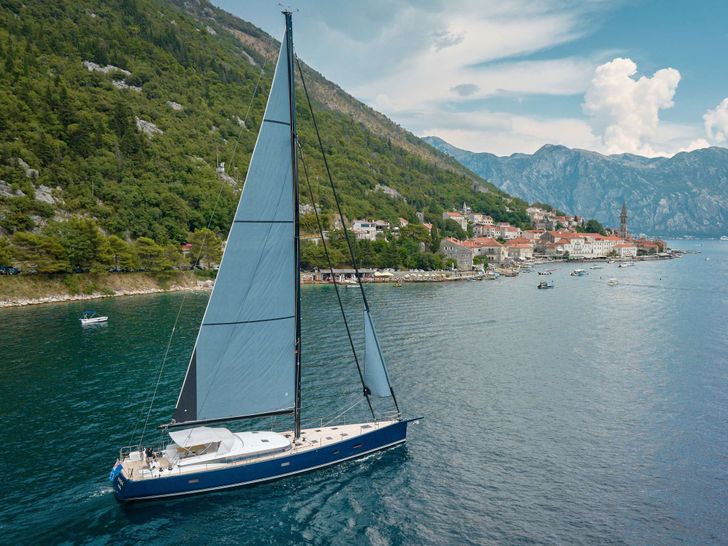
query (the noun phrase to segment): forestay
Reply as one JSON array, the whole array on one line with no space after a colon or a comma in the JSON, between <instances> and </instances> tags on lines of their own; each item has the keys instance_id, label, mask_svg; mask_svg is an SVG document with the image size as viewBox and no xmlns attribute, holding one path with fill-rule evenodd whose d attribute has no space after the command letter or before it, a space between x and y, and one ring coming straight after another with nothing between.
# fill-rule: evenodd
<instances>
[{"instance_id":1,"label":"forestay","mask_svg":"<svg viewBox=\"0 0 728 546\"><path fill-rule=\"evenodd\" d=\"M295 286L296 274L291 125L286 39L282 45L264 117L248 170L243 192L227 242L215 285L208 304L173 417L178 422L232 418L293 410L295 397Z\"/></svg>"}]
</instances>

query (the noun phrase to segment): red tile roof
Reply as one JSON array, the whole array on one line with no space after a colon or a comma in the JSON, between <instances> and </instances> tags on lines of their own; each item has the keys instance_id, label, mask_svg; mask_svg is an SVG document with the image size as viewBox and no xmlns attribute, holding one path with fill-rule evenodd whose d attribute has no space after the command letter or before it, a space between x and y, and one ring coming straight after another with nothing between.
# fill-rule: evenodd
<instances>
[{"instance_id":1,"label":"red tile roof","mask_svg":"<svg viewBox=\"0 0 728 546\"><path fill-rule=\"evenodd\" d=\"M503 245L494 239L487 237L476 237L469 241L467 241L468 245L474 248L489 247L502 247Z\"/></svg>"}]
</instances>

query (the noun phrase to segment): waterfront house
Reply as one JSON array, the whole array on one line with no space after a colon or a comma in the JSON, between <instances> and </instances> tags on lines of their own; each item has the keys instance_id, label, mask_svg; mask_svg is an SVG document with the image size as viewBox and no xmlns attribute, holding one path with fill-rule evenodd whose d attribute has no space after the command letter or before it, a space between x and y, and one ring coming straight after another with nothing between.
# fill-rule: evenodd
<instances>
[{"instance_id":1,"label":"waterfront house","mask_svg":"<svg viewBox=\"0 0 728 546\"><path fill-rule=\"evenodd\" d=\"M486 256L489 263L501 263L508 258L508 250L505 245L492 238L486 237L477 237L463 243L473 249L473 257L478 256Z\"/></svg>"},{"instance_id":2,"label":"waterfront house","mask_svg":"<svg viewBox=\"0 0 728 546\"><path fill-rule=\"evenodd\" d=\"M525 260L533 258L534 244L526 238L520 237L507 241L505 244L509 258L516 260Z\"/></svg>"},{"instance_id":3,"label":"waterfront house","mask_svg":"<svg viewBox=\"0 0 728 546\"><path fill-rule=\"evenodd\" d=\"M439 250L441 254L447 258L453 259L456 263L457 268L461 270L468 270L472 269L473 263L474 250L472 246L466 245L464 241L460 241L451 237L445 237L440 242L440 246Z\"/></svg>"},{"instance_id":4,"label":"waterfront house","mask_svg":"<svg viewBox=\"0 0 728 546\"><path fill-rule=\"evenodd\" d=\"M640 255L655 255L661 251L660 244L655 241L651 241L645 238L641 238L633 241L633 242L637 249L637 253Z\"/></svg>"},{"instance_id":5,"label":"waterfront house","mask_svg":"<svg viewBox=\"0 0 728 546\"><path fill-rule=\"evenodd\" d=\"M614 246L614 251L619 258L636 257L637 255L637 247L632 243L619 243Z\"/></svg>"}]
</instances>

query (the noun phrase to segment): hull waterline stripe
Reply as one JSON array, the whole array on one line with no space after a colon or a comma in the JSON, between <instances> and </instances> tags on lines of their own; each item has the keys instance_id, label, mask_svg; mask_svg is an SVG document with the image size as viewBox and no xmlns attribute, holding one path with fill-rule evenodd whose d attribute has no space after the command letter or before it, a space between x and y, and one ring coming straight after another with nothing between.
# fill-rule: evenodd
<instances>
[{"instance_id":1,"label":"hull waterline stripe","mask_svg":"<svg viewBox=\"0 0 728 546\"><path fill-rule=\"evenodd\" d=\"M360 453L334 461L320 465L310 467L292 472L277 475L246 482L241 482L227 485L170 494L136 497L125 499L119 499L125 502L136 500L142 500L159 498L180 496L236 487L274 480L292 475L299 474L340 463L378 451L386 449L406 442L406 437L400 440Z\"/></svg>"},{"instance_id":2,"label":"hull waterline stripe","mask_svg":"<svg viewBox=\"0 0 728 546\"><path fill-rule=\"evenodd\" d=\"M284 317L280 317L265 319L261 319L245 321L228 322L208 323L203 323L202 326L210 326L231 325L246 324L266 322L284 320L296 318L293 316L286 316Z\"/></svg>"}]
</instances>

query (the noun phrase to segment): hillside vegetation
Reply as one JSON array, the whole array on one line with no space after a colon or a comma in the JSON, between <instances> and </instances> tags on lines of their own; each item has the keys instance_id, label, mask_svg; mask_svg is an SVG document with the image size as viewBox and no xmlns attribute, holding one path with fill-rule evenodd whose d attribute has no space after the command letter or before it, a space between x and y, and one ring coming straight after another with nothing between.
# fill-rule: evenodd
<instances>
[{"instance_id":1,"label":"hillside vegetation","mask_svg":"<svg viewBox=\"0 0 728 546\"><path fill-rule=\"evenodd\" d=\"M0 265L26 264L24 271L52 272L112 268L108 248L115 245L122 256L131 252L130 267L142 267L145 246L164 258L163 267L172 267L182 258L174 254L179 245L206 225L224 239L238 199L263 112L278 43L257 28L203 2L172 3L162 0L57 0L5 0L0 7L0 225ZM345 216L417 221L414 212L423 210L431 221L438 218L443 210L465 202L497 219L526 225L525 202L510 197L351 97L309 68L305 67L330 163L342 197ZM318 205L327 221L332 218L333 200L317 150L310 116L302 96L298 97L299 130ZM77 262L78 245L92 248L90 261ZM226 162L226 174L216 173L217 160ZM313 230L312 219L304 216L303 226Z\"/></svg>"}]
</instances>

